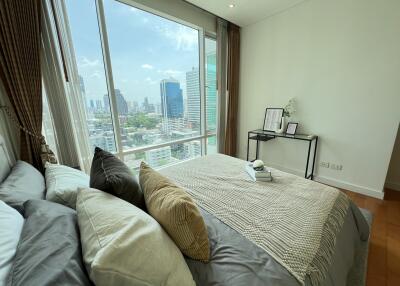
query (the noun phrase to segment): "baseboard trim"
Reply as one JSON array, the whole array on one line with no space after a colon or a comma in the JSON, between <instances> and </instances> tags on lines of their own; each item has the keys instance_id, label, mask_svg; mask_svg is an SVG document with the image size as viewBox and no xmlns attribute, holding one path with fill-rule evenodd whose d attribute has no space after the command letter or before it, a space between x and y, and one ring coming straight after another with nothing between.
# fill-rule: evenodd
<instances>
[{"instance_id":1,"label":"baseboard trim","mask_svg":"<svg viewBox=\"0 0 400 286\"><path fill-rule=\"evenodd\" d=\"M314 178L315 181L328 185L339 188L347 190L364 195L372 197L379 199L384 199L384 192L366 187L335 179L323 176L316 175ZM274 168L293 174L304 177L304 171L300 170L293 169L273 164L268 165Z\"/></svg>"},{"instance_id":2,"label":"baseboard trim","mask_svg":"<svg viewBox=\"0 0 400 286\"><path fill-rule=\"evenodd\" d=\"M385 188L392 189L390 190L400 191L400 183L396 182L391 182L389 181L385 183Z\"/></svg>"}]
</instances>

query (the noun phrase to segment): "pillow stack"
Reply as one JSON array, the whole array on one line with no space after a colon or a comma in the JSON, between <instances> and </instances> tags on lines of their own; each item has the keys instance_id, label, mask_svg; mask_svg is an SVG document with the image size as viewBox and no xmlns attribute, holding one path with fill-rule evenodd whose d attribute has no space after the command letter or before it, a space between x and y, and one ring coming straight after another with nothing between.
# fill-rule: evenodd
<instances>
[{"instance_id":1,"label":"pillow stack","mask_svg":"<svg viewBox=\"0 0 400 286\"><path fill-rule=\"evenodd\" d=\"M91 279L97 285L195 285L192 276L184 259L182 253L191 258L204 262L209 261L209 245L207 229L199 210L189 195L183 190L145 164L141 163L139 181L125 164L109 152L96 148L92 164L90 178L90 188L80 189L78 193L76 207L81 236L85 264Z\"/></svg>"},{"instance_id":2,"label":"pillow stack","mask_svg":"<svg viewBox=\"0 0 400 286\"><path fill-rule=\"evenodd\" d=\"M152 217L133 205L114 196L95 189L81 189L78 194L77 205L78 220L80 229L84 258L91 280L98 286L115 285L195 285L192 276L180 251L158 223Z\"/></svg>"}]
</instances>

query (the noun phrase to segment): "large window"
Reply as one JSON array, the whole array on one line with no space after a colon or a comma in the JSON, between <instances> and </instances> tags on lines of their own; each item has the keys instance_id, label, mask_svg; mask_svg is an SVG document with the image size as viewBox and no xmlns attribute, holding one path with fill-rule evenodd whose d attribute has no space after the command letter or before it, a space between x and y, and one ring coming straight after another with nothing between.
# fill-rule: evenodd
<instances>
[{"instance_id":1,"label":"large window","mask_svg":"<svg viewBox=\"0 0 400 286\"><path fill-rule=\"evenodd\" d=\"M191 26L176 19L171 20L114 0L66 0L78 71L80 75L82 96L85 97L88 127L91 144L115 153L133 169L137 169L141 160L146 160L152 167L160 167L216 151L217 101L216 78L216 41L211 37L205 37L204 32L201 28Z\"/></svg>"}]
</instances>

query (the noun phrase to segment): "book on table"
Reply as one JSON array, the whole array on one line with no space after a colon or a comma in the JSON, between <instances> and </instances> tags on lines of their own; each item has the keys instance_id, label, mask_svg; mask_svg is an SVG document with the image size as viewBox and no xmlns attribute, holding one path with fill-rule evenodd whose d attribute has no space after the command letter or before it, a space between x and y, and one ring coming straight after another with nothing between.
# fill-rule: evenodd
<instances>
[{"instance_id":1,"label":"book on table","mask_svg":"<svg viewBox=\"0 0 400 286\"><path fill-rule=\"evenodd\" d=\"M251 163L250 163L245 167L246 171L252 179L254 181L264 181L269 182L267 181L272 181L272 176L270 170L268 170L264 165L264 169L258 171L254 169Z\"/></svg>"}]
</instances>

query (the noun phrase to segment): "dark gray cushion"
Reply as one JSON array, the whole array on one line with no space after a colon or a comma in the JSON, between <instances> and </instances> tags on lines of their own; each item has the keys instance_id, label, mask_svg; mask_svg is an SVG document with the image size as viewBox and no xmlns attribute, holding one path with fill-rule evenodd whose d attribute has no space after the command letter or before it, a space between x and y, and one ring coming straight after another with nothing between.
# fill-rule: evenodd
<instances>
[{"instance_id":1,"label":"dark gray cushion","mask_svg":"<svg viewBox=\"0 0 400 286\"><path fill-rule=\"evenodd\" d=\"M45 195L45 180L43 175L36 169L31 165L23 161L17 161L7 178L0 185L0 199L9 205L13 207L22 213L22 206L25 201L32 199L44 199Z\"/></svg>"},{"instance_id":2,"label":"dark gray cushion","mask_svg":"<svg viewBox=\"0 0 400 286\"><path fill-rule=\"evenodd\" d=\"M145 209L144 197L136 176L131 171L124 163L112 154L96 146L92 163L90 175L90 187L109 193L129 202L142 209Z\"/></svg>"},{"instance_id":3,"label":"dark gray cushion","mask_svg":"<svg viewBox=\"0 0 400 286\"><path fill-rule=\"evenodd\" d=\"M24 203L25 223L23 227L13 264L8 278L7 285L39 285L43 286L50 285L92 285L86 273L82 260L80 239L76 213L75 211L62 205L44 200L31 200Z\"/></svg>"}]
</instances>

